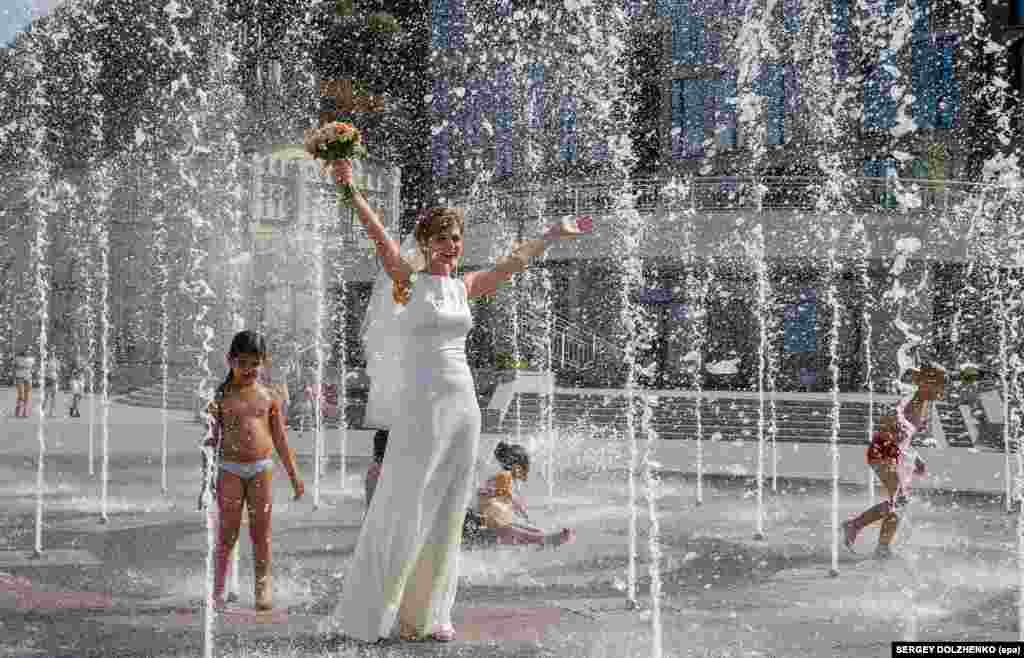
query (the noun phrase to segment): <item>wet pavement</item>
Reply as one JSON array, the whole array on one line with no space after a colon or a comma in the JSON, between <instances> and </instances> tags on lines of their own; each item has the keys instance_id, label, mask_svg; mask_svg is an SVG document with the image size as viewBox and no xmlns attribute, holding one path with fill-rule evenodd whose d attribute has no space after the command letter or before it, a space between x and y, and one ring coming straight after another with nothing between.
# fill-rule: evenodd
<instances>
[{"instance_id":1,"label":"wet pavement","mask_svg":"<svg viewBox=\"0 0 1024 658\"><path fill-rule=\"evenodd\" d=\"M336 453L322 476L320 507L289 500L287 478L275 479L274 544L274 612L252 611L251 551L243 528L239 601L215 620L213 656L651 656L655 617L650 598L652 576L661 577L660 620L665 655L703 657L776 656L888 656L894 639L1017 640L1017 516L1007 514L998 495L921 491L909 510L897 544L898 557L882 563L870 557L877 530L866 529L853 554L841 548L838 577L831 577L831 495L828 482L818 479L780 478L778 492L765 491L763 540L753 540L758 515L751 477L708 476L700 505L692 473L665 473L657 500L661 556L659 573L651 573L647 500L638 501L636 567L638 610L627 605L630 523L627 480L618 458L574 459L571 470L557 471L551 499L542 467L524 490L536 523L554 529L567 525L577 530L577 542L558 549L508 548L465 551L455 617L459 638L451 644L394 642L370 647L319 631L343 586L343 573L359 532L364 457L350 457L343 487ZM160 492L159 413L114 409L111 422L157 449L110 452L106 524L101 522L100 478L88 475L88 423L62 420L48 426L41 556L34 557L36 461L30 450L10 450L13 445L32 446L35 421L2 419L8 449L0 457L0 657L201 656L204 651L204 601L209 540L206 515L196 510L199 427L177 417L169 427L168 493ZM838 512L843 520L870 504L865 488L844 484ZM312 493L312 463L300 448L300 465ZM497 437L485 437L482 455ZM299 448L309 437L293 436Z\"/></svg>"}]
</instances>

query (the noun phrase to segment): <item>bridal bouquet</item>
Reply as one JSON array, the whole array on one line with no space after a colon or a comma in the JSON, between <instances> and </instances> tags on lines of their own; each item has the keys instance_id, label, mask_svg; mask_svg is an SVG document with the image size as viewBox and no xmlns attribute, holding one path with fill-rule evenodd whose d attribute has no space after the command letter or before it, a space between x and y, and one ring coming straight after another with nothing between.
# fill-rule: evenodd
<instances>
[{"instance_id":1,"label":"bridal bouquet","mask_svg":"<svg viewBox=\"0 0 1024 658\"><path fill-rule=\"evenodd\" d=\"M274 149L273 156L279 159L306 159L311 158L323 161L325 171L334 160L352 160L366 158L368 154L359 130L352 123L335 121L327 123L318 128L306 130L302 147L292 146L281 147ZM351 203L353 190L352 186L339 186L339 199Z\"/></svg>"}]
</instances>

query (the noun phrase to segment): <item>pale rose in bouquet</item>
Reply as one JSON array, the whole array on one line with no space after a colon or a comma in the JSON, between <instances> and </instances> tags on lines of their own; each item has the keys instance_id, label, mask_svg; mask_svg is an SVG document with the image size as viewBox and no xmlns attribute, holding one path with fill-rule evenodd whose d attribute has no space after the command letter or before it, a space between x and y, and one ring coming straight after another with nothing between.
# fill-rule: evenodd
<instances>
[{"instance_id":1,"label":"pale rose in bouquet","mask_svg":"<svg viewBox=\"0 0 1024 658\"><path fill-rule=\"evenodd\" d=\"M279 159L289 159L312 158L322 161L325 172L333 162L339 160L353 160L365 158L368 154L359 130L352 123L336 121L327 123L318 128L306 130L302 147L288 146L275 149L272 155ZM346 185L338 187L339 199L351 203L354 186Z\"/></svg>"}]
</instances>

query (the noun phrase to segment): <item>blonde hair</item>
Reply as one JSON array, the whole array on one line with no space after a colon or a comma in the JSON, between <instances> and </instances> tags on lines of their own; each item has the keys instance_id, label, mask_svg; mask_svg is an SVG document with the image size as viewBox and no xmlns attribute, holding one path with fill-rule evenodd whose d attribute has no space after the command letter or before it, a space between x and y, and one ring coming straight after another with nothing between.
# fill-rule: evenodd
<instances>
[{"instance_id":1,"label":"blonde hair","mask_svg":"<svg viewBox=\"0 0 1024 658\"><path fill-rule=\"evenodd\" d=\"M414 238L419 248L425 250L431 238L447 230L457 228L460 233L464 233L464 211L459 208L438 206L422 213L417 222L414 231ZM405 282L393 281L392 296L395 303L404 305L409 302L411 291L411 282ZM425 256L425 263L429 263L429 258Z\"/></svg>"}]
</instances>

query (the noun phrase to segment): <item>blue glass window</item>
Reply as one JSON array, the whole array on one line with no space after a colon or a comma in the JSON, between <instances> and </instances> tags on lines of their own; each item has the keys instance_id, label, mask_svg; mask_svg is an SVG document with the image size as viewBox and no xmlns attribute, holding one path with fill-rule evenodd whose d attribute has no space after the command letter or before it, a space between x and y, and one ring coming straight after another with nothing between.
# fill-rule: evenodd
<instances>
[{"instance_id":1,"label":"blue glass window","mask_svg":"<svg viewBox=\"0 0 1024 658\"><path fill-rule=\"evenodd\" d=\"M937 48L940 65L937 72L939 93L937 101L937 107L936 128L952 128L956 126L958 121L960 108L960 85L955 74L955 62L959 44L959 35L951 34L937 37Z\"/></svg>"},{"instance_id":2,"label":"blue glass window","mask_svg":"<svg viewBox=\"0 0 1024 658\"><path fill-rule=\"evenodd\" d=\"M928 33L927 9L926 0L917 0L914 11L914 26L912 47L911 84L914 96L913 115L917 126L921 128L952 128L958 123L960 104L960 85L956 77L955 64L959 43L959 35L950 33L936 35Z\"/></svg>"},{"instance_id":3,"label":"blue glass window","mask_svg":"<svg viewBox=\"0 0 1024 658\"><path fill-rule=\"evenodd\" d=\"M544 124L544 88L545 66L539 63L530 63L527 69L527 112L528 128L533 129L542 129Z\"/></svg>"},{"instance_id":4,"label":"blue glass window","mask_svg":"<svg viewBox=\"0 0 1024 658\"><path fill-rule=\"evenodd\" d=\"M559 109L559 159L565 162L571 163L576 161L577 155L576 102L572 96L564 95L561 99Z\"/></svg>"},{"instance_id":5,"label":"blue glass window","mask_svg":"<svg viewBox=\"0 0 1024 658\"><path fill-rule=\"evenodd\" d=\"M728 14L733 17L745 17L749 8L750 0L728 0L729 5Z\"/></svg>"},{"instance_id":6,"label":"blue glass window","mask_svg":"<svg viewBox=\"0 0 1024 658\"><path fill-rule=\"evenodd\" d=\"M684 120L684 96L683 92L684 84L684 80L677 79L672 81L671 88L671 124L670 141L671 157L674 159L679 159L684 157L684 151L682 147L683 142Z\"/></svg>"},{"instance_id":7,"label":"blue glass window","mask_svg":"<svg viewBox=\"0 0 1024 658\"><path fill-rule=\"evenodd\" d=\"M496 16L506 18L512 15L512 0L497 0L496 7Z\"/></svg>"},{"instance_id":8,"label":"blue glass window","mask_svg":"<svg viewBox=\"0 0 1024 658\"><path fill-rule=\"evenodd\" d=\"M1024 0L1014 0L1013 5L1013 16L1016 20L1014 21L1017 23L1024 23Z\"/></svg>"},{"instance_id":9,"label":"blue glass window","mask_svg":"<svg viewBox=\"0 0 1024 658\"><path fill-rule=\"evenodd\" d=\"M892 159L871 159L864 162L864 176L870 178L885 178L896 175L896 161Z\"/></svg>"},{"instance_id":10,"label":"blue glass window","mask_svg":"<svg viewBox=\"0 0 1024 658\"><path fill-rule=\"evenodd\" d=\"M896 76L895 65L891 49L883 49L876 63L871 66L865 73L863 89L863 123L866 129L875 130L886 130L893 127L896 122L896 102L892 95L892 91Z\"/></svg>"},{"instance_id":11,"label":"blue glass window","mask_svg":"<svg viewBox=\"0 0 1024 658\"><path fill-rule=\"evenodd\" d=\"M850 15L849 0L832 0L832 40L834 75L837 80L843 80L848 76L850 51L849 37Z\"/></svg>"},{"instance_id":12,"label":"blue glass window","mask_svg":"<svg viewBox=\"0 0 1024 658\"><path fill-rule=\"evenodd\" d=\"M725 148L735 148L737 141L737 124L736 110L737 80L736 73L728 70L721 79L714 81L714 91L716 98L716 114L715 127L718 139L718 146Z\"/></svg>"},{"instance_id":13,"label":"blue glass window","mask_svg":"<svg viewBox=\"0 0 1024 658\"><path fill-rule=\"evenodd\" d=\"M799 68L794 64L790 63L785 65L784 72L784 90L785 100L784 111L786 115L794 115L799 112L800 104L800 87Z\"/></svg>"},{"instance_id":14,"label":"blue glass window","mask_svg":"<svg viewBox=\"0 0 1024 658\"><path fill-rule=\"evenodd\" d=\"M449 47L449 0L432 0L431 5L431 47L435 49L445 49Z\"/></svg>"},{"instance_id":15,"label":"blue glass window","mask_svg":"<svg viewBox=\"0 0 1024 658\"><path fill-rule=\"evenodd\" d=\"M513 168L512 118L511 69L510 64L499 64L496 70L494 95L496 107L495 112L495 175L500 176L507 176L512 174Z\"/></svg>"},{"instance_id":16,"label":"blue glass window","mask_svg":"<svg viewBox=\"0 0 1024 658\"><path fill-rule=\"evenodd\" d=\"M708 80L684 80L684 132L686 157L699 157L703 155L704 147L705 115L705 99L707 94Z\"/></svg>"},{"instance_id":17,"label":"blue glass window","mask_svg":"<svg viewBox=\"0 0 1024 658\"><path fill-rule=\"evenodd\" d=\"M706 64L719 64L721 61L721 52L722 32L715 30L705 34L705 51L704 56Z\"/></svg>"},{"instance_id":18,"label":"blue glass window","mask_svg":"<svg viewBox=\"0 0 1024 658\"><path fill-rule=\"evenodd\" d=\"M448 0L449 22L449 47L455 49L461 49L464 45L465 17L465 0Z\"/></svg>"},{"instance_id":19,"label":"blue glass window","mask_svg":"<svg viewBox=\"0 0 1024 658\"><path fill-rule=\"evenodd\" d=\"M801 293L796 303L786 305L784 311L783 349L787 353L812 353L817 351L817 322L816 294L813 289L804 289Z\"/></svg>"},{"instance_id":20,"label":"blue glass window","mask_svg":"<svg viewBox=\"0 0 1024 658\"><path fill-rule=\"evenodd\" d=\"M447 80L435 80L433 85L432 108L432 123L433 123L431 148L433 172L435 176L444 177L448 175L449 152L449 130L447 125L449 101L448 97L449 87Z\"/></svg>"},{"instance_id":21,"label":"blue glass window","mask_svg":"<svg viewBox=\"0 0 1024 658\"><path fill-rule=\"evenodd\" d=\"M709 90L711 81L696 79L678 79L672 81L672 126L671 137L672 157L676 159L699 157L703 155L704 147L704 134Z\"/></svg>"},{"instance_id":22,"label":"blue glass window","mask_svg":"<svg viewBox=\"0 0 1024 658\"><path fill-rule=\"evenodd\" d=\"M868 0L865 6L866 12L869 16L877 18L885 16L892 16L895 10L895 0Z\"/></svg>"},{"instance_id":23,"label":"blue glass window","mask_svg":"<svg viewBox=\"0 0 1024 658\"><path fill-rule=\"evenodd\" d=\"M789 33L795 33L799 30L800 22L801 0L783 0L782 6L783 14L783 21L784 29Z\"/></svg>"},{"instance_id":24,"label":"blue glass window","mask_svg":"<svg viewBox=\"0 0 1024 658\"><path fill-rule=\"evenodd\" d=\"M770 146L777 146L783 144L784 136L785 101L786 97L784 69L782 65L774 64L767 64L762 70L757 89L757 93L765 98L766 144Z\"/></svg>"},{"instance_id":25,"label":"blue glass window","mask_svg":"<svg viewBox=\"0 0 1024 658\"><path fill-rule=\"evenodd\" d=\"M676 64L702 64L705 60L705 40L707 33L703 16L691 10L691 4L684 0L675 3L672 8L671 18L672 22L672 61Z\"/></svg>"},{"instance_id":26,"label":"blue glass window","mask_svg":"<svg viewBox=\"0 0 1024 658\"><path fill-rule=\"evenodd\" d=\"M479 146L481 129L482 106L486 93L483 83L479 80L474 78L467 81L465 87L465 94L463 98L463 103L461 121L461 127L465 144L469 146Z\"/></svg>"}]
</instances>

